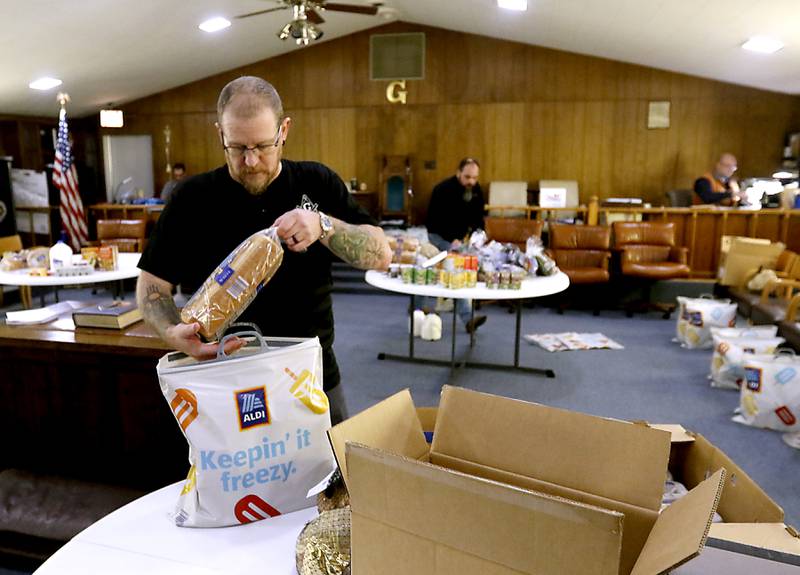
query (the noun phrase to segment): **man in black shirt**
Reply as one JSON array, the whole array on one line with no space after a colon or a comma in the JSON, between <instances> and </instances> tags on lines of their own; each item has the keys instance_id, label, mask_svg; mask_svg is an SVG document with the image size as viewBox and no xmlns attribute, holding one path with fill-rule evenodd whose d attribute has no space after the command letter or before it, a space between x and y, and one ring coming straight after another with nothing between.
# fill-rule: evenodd
<instances>
[{"instance_id":1,"label":"man in black shirt","mask_svg":"<svg viewBox=\"0 0 800 575\"><path fill-rule=\"evenodd\" d=\"M331 295L331 262L334 255L361 269L386 269L392 257L386 238L368 214L358 206L339 177L327 167L314 162L294 162L281 158L292 120L284 115L279 95L271 85L258 77L241 77L223 87L217 106L217 128L227 165L185 180L165 208L138 265L142 270L137 286L137 301L145 319L171 347L201 360L215 357L219 343L204 343L197 334L199 323L183 324L170 292L179 283L188 294L196 290L223 259L253 232L275 225L279 237L286 243L283 263L239 319L256 323L265 335L282 336L319 337L323 350L324 386L330 400L333 424L346 417L338 367L333 351L334 331ZM235 337L226 344L227 354L242 346L245 342Z\"/></svg>"},{"instance_id":2,"label":"man in black shirt","mask_svg":"<svg viewBox=\"0 0 800 575\"><path fill-rule=\"evenodd\" d=\"M480 167L477 160L467 157L462 160L455 175L441 182L434 187L429 204L426 224L430 242L442 250L455 249L460 248L462 240L473 231L484 228L484 210L485 200L478 180ZM486 316L481 315L472 317L470 299L457 299L456 309L459 316L464 323L466 330L471 333L486 321Z\"/></svg>"}]
</instances>

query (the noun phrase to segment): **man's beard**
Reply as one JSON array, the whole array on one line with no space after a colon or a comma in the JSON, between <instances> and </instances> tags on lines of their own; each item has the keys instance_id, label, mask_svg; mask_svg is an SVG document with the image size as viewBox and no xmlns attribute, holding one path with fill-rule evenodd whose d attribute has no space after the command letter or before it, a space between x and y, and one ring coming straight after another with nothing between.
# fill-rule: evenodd
<instances>
[{"instance_id":1,"label":"man's beard","mask_svg":"<svg viewBox=\"0 0 800 575\"><path fill-rule=\"evenodd\" d=\"M252 195L257 196L263 194L266 190L270 182L268 178L264 181L260 180L244 179L240 181L241 185Z\"/></svg>"},{"instance_id":2,"label":"man's beard","mask_svg":"<svg viewBox=\"0 0 800 575\"><path fill-rule=\"evenodd\" d=\"M471 202L473 198L473 187L471 186L466 186L463 195L463 200L467 203Z\"/></svg>"},{"instance_id":3,"label":"man's beard","mask_svg":"<svg viewBox=\"0 0 800 575\"><path fill-rule=\"evenodd\" d=\"M274 178L274 174L270 174L268 171L262 170L252 171L242 170L234 174L232 169L229 168L232 178L245 188L249 194L256 196L263 194L267 189L269 185Z\"/></svg>"}]
</instances>

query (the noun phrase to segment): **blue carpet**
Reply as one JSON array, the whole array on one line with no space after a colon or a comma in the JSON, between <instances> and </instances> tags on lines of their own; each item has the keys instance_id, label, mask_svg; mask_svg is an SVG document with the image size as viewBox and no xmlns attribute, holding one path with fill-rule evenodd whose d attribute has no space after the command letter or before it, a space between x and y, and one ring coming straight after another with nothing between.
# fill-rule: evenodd
<instances>
[{"instance_id":1,"label":"blue carpet","mask_svg":"<svg viewBox=\"0 0 800 575\"><path fill-rule=\"evenodd\" d=\"M711 350L685 350L671 340L675 334L675 319L663 320L658 312L627 319L622 312L608 311L597 317L581 310L567 310L564 315L539 307L523 310L522 333L600 332L625 346L624 350L594 350L551 353L522 341L519 360L524 366L550 368L556 372L555 380L526 374L461 368L452 373L447 367L416 365L375 359L379 351L405 355L408 350L406 296L363 296L337 293L334 298L336 321L336 349L351 415L402 389L409 388L417 405L436 405L442 385L447 384L607 417L663 423L678 423L705 436L744 469L786 512L786 522L800 527L800 452L785 445L777 432L748 427L729 421L740 397L736 391L711 388L707 380ZM458 322L456 357L468 356L472 360L499 363L513 363L514 315L494 304L479 311L490 318L477 332L476 345L470 352L468 336ZM436 343L415 339L415 356L449 360L451 315L443 314L443 338Z\"/></svg>"}]
</instances>

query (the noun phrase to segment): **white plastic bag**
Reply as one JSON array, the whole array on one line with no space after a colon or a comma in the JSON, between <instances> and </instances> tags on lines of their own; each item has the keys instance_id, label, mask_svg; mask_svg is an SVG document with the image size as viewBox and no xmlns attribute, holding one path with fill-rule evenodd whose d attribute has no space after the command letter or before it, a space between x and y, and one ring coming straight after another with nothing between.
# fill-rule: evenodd
<instances>
[{"instance_id":1,"label":"white plastic bag","mask_svg":"<svg viewBox=\"0 0 800 575\"><path fill-rule=\"evenodd\" d=\"M800 359L788 350L782 350L773 356L760 355L748 357L744 365L745 381L740 390L740 406L732 420L751 426L766 428L787 432L800 431L798 420L800 416Z\"/></svg>"},{"instance_id":2,"label":"white plastic bag","mask_svg":"<svg viewBox=\"0 0 800 575\"><path fill-rule=\"evenodd\" d=\"M714 344L714 351L712 356L710 377L712 387L735 389L739 389L745 380L744 364L747 360L749 355L772 355L780 344L785 342L785 338L777 337L733 337L721 335L712 328L712 336ZM770 333L764 330L763 334Z\"/></svg>"},{"instance_id":3,"label":"white plastic bag","mask_svg":"<svg viewBox=\"0 0 800 575\"><path fill-rule=\"evenodd\" d=\"M716 300L704 297L698 298L688 298L680 295L677 299L679 306L679 310L676 329L677 333L677 339L681 346L690 349L710 348L713 344L710 329L714 327L735 327L737 305L729 300Z\"/></svg>"},{"instance_id":4,"label":"white plastic bag","mask_svg":"<svg viewBox=\"0 0 800 575\"><path fill-rule=\"evenodd\" d=\"M247 346L230 356L202 362L174 352L162 357L157 368L161 388L188 442L191 468L174 513L174 520L178 526L217 527L250 522L313 506L317 503L308 495L336 466L325 431L330 427L329 403L322 386L322 351L318 339L278 338L266 340L253 333L258 347ZM264 347L266 341L281 347Z\"/></svg>"}]
</instances>

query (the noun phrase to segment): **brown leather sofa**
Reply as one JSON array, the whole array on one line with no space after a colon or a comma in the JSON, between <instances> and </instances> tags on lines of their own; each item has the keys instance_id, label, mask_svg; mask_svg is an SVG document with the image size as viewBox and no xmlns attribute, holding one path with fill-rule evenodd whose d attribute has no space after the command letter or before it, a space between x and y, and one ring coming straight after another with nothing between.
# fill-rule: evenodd
<instances>
[{"instance_id":1,"label":"brown leather sofa","mask_svg":"<svg viewBox=\"0 0 800 575\"><path fill-rule=\"evenodd\" d=\"M487 217L484 220L486 236L491 240L503 243L512 243L525 250L527 239L532 236L541 237L542 230L544 223L542 220L533 220L521 218Z\"/></svg>"},{"instance_id":2,"label":"brown leather sofa","mask_svg":"<svg viewBox=\"0 0 800 575\"><path fill-rule=\"evenodd\" d=\"M141 252L144 247L146 239L146 231L147 221L142 219L102 219L97 221L97 243L100 245L117 245L120 252Z\"/></svg>"},{"instance_id":3,"label":"brown leather sofa","mask_svg":"<svg viewBox=\"0 0 800 575\"><path fill-rule=\"evenodd\" d=\"M619 265L622 276L642 284L645 289L643 300L636 306L627 306L628 316L632 315L634 307L645 309L652 308L662 311L665 319L669 319L671 312L675 309L675 304L650 303L650 288L655 281L688 277L691 270L687 263L688 257L688 248L676 246L674 224L663 222L614 222L613 226L615 250L619 252Z\"/></svg>"}]
</instances>

